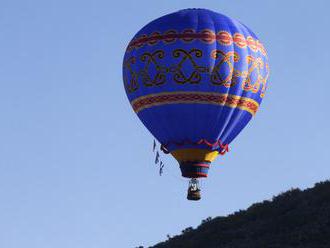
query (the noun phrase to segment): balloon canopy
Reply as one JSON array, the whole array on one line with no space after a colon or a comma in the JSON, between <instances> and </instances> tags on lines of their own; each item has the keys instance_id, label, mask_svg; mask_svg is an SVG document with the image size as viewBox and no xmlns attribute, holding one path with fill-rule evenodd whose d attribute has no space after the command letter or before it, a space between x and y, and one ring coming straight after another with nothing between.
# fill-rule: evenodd
<instances>
[{"instance_id":1,"label":"balloon canopy","mask_svg":"<svg viewBox=\"0 0 330 248\"><path fill-rule=\"evenodd\" d=\"M247 27L238 21L221 14L205 9L185 9L159 18L149 23L136 34L129 44L125 53L123 64L123 76L126 92L133 109L143 123L153 135L162 145L164 151L172 154L178 161L180 165L182 176L190 178L206 177L210 164L218 155L228 151L228 146L247 124L257 111L265 93L269 70L267 55L264 47L255 34Z\"/></svg>"}]
</instances>

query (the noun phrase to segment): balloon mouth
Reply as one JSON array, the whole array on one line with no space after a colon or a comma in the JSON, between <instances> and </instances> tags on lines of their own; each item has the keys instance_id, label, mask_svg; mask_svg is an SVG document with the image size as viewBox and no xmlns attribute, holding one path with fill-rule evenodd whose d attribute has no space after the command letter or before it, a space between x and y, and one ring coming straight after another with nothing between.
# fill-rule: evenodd
<instances>
[{"instance_id":1,"label":"balloon mouth","mask_svg":"<svg viewBox=\"0 0 330 248\"><path fill-rule=\"evenodd\" d=\"M181 172L183 177L190 178L205 178L208 176L208 172L211 162L203 161L202 162L196 161L186 161L178 163L180 164L180 166Z\"/></svg>"},{"instance_id":2,"label":"balloon mouth","mask_svg":"<svg viewBox=\"0 0 330 248\"><path fill-rule=\"evenodd\" d=\"M195 163L199 163L197 162L204 163L205 160L207 162L205 163L212 162L219 154L219 152L206 149L194 148L189 148L187 149L179 149L171 152L172 156L181 164L182 162L189 161L195 161Z\"/></svg>"},{"instance_id":3,"label":"balloon mouth","mask_svg":"<svg viewBox=\"0 0 330 248\"><path fill-rule=\"evenodd\" d=\"M188 178L207 178L211 162L218 156L219 152L206 149L190 148L186 149L181 149L170 152L173 156L179 163L182 176Z\"/></svg>"}]
</instances>

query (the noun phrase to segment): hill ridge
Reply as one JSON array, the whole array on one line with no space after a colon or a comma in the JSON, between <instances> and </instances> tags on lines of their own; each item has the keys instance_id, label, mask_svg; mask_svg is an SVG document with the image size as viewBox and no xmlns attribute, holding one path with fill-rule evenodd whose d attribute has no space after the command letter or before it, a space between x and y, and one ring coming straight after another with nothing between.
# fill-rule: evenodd
<instances>
[{"instance_id":1,"label":"hill ridge","mask_svg":"<svg viewBox=\"0 0 330 248\"><path fill-rule=\"evenodd\" d=\"M296 189L291 189L272 198L272 200L266 200L262 202L253 204L245 210L240 210L225 217L208 218L201 223L196 229L189 227L182 231L182 234L172 237L165 241L155 245L149 248L260 248L289 248L294 247L305 248L330 248L330 180L317 183L313 187L304 190Z\"/></svg>"}]
</instances>

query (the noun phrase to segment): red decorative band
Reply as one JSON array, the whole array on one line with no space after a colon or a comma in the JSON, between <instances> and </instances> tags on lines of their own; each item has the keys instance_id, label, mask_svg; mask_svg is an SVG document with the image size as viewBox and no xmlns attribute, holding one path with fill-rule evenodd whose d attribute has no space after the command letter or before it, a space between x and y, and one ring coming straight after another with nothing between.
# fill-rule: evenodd
<instances>
[{"instance_id":1,"label":"red decorative band","mask_svg":"<svg viewBox=\"0 0 330 248\"><path fill-rule=\"evenodd\" d=\"M213 143L205 139L200 139L200 140L196 142L189 140L184 140L180 142L176 141L170 141L165 144L162 144L161 146L161 150L166 154L170 153L167 147L171 144L173 144L177 146L183 146L187 144L190 145L205 145L212 149L218 147L217 150L219 151L220 155L224 155L227 152L229 152L229 149L228 144L223 144L220 139L216 141Z\"/></svg>"},{"instance_id":2,"label":"red decorative band","mask_svg":"<svg viewBox=\"0 0 330 248\"><path fill-rule=\"evenodd\" d=\"M192 172L188 173L188 171L186 174L186 172L182 174L183 177L190 178L196 178L207 177L208 175L208 174L200 172Z\"/></svg>"},{"instance_id":3,"label":"red decorative band","mask_svg":"<svg viewBox=\"0 0 330 248\"><path fill-rule=\"evenodd\" d=\"M180 33L175 30L170 30L166 32L162 33L158 32L154 32L149 35L143 35L132 40L129 44L127 50L136 49L141 47L145 45L154 45L161 41L165 43L172 43L178 40L185 42L191 42L194 40L199 40L208 44L211 44L217 41L221 45L229 46L233 44L240 48L246 48L248 47L252 50L256 52L260 51L266 57L266 51L263 45L259 40L255 39L251 36L246 37L240 33L236 33L232 34L226 31L220 31L216 33L211 30L206 29L199 32L197 32L193 29L187 29Z\"/></svg>"},{"instance_id":4,"label":"red decorative band","mask_svg":"<svg viewBox=\"0 0 330 248\"><path fill-rule=\"evenodd\" d=\"M199 163L191 165L193 166L200 167L208 168L211 166L209 164L203 163ZM183 165L184 167L184 164Z\"/></svg>"},{"instance_id":5,"label":"red decorative band","mask_svg":"<svg viewBox=\"0 0 330 248\"><path fill-rule=\"evenodd\" d=\"M157 94L152 94L140 97L132 101L131 104L135 112L137 113L145 109L157 106L165 105L170 104L209 104L216 105L225 106L233 108L238 108L247 111L253 115L257 112L259 105L256 101L250 98L242 97L234 95L208 92L164 92Z\"/></svg>"}]
</instances>

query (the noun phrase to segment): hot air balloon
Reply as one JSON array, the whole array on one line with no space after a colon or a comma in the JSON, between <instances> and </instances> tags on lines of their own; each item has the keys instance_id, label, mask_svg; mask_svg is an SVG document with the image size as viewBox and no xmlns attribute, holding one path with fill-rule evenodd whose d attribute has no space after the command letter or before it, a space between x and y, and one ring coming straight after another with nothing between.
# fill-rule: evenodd
<instances>
[{"instance_id":1,"label":"hot air balloon","mask_svg":"<svg viewBox=\"0 0 330 248\"><path fill-rule=\"evenodd\" d=\"M155 138L161 143L163 151L172 155L178 162L181 170L182 176L191 179L188 191L188 200L200 200L200 191L197 178L207 177L210 164L219 154L223 155L228 150L228 146L247 124L256 113L265 93L269 72L269 68L266 50L258 38L248 27L236 20L207 9L185 9L161 17L144 26L133 38L128 45L123 59L123 79L127 96L135 113Z\"/></svg>"}]
</instances>

